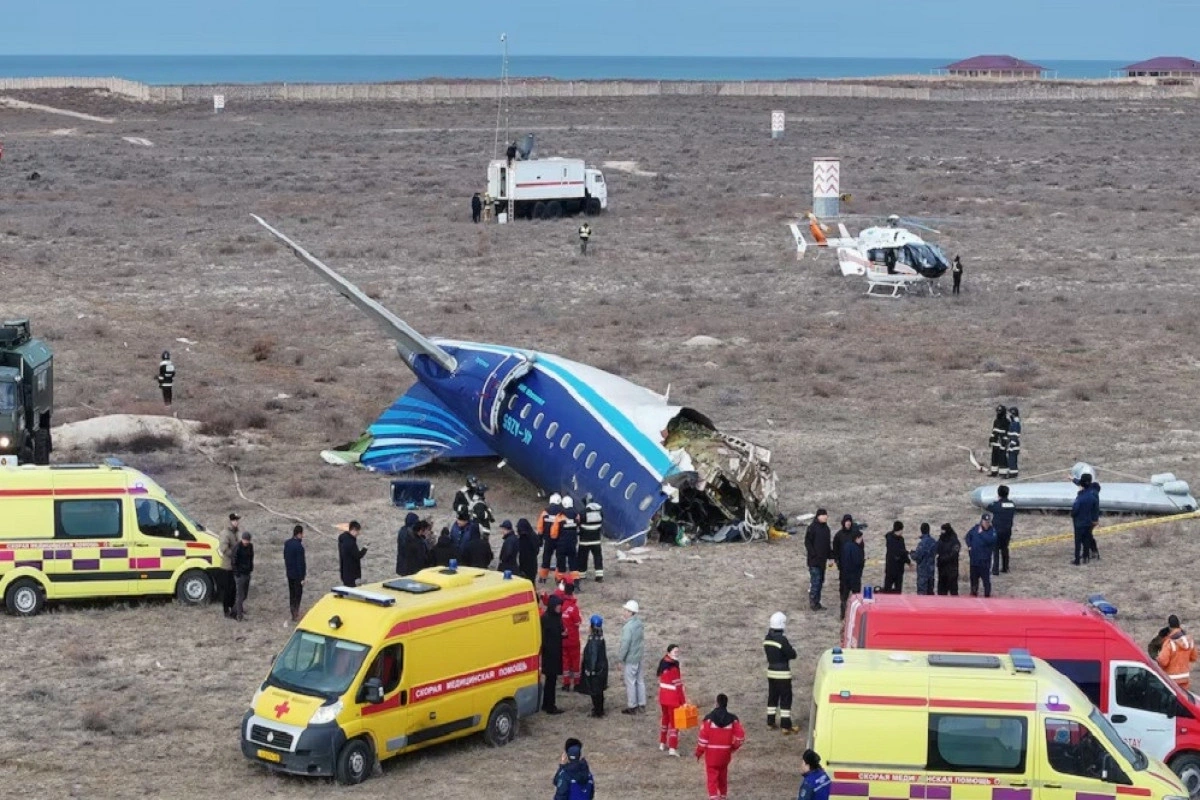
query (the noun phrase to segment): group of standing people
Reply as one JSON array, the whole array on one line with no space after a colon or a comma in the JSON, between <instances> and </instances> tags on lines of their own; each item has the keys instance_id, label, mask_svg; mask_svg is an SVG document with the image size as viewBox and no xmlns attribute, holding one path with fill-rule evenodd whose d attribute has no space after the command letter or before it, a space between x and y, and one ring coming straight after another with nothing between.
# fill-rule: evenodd
<instances>
[{"instance_id":1,"label":"group of standing people","mask_svg":"<svg viewBox=\"0 0 1200 800\"><path fill-rule=\"evenodd\" d=\"M961 540L951 523L943 523L936 539L928 522L921 523L919 538L911 550L905 541L903 522L897 520L885 535L884 571L881 593L902 593L905 571L915 565L917 594L958 595L962 546L967 545L970 594L991 597L991 576L1009 572L1009 548L1012 536L1015 505L1008 499L1009 489L1003 485L998 488L998 498ZM809 610L818 611L826 609L821 602L828 567L831 563L838 568L840 613L844 620L846 602L851 595L862 591L863 573L866 561L863 525L856 522L851 514L844 515L837 533L830 532L827 509L820 508L805 532L806 559L810 577Z\"/></svg>"},{"instance_id":2,"label":"group of standing people","mask_svg":"<svg viewBox=\"0 0 1200 800\"><path fill-rule=\"evenodd\" d=\"M602 506L589 494L584 495L582 511L576 509L572 496L555 494L550 495L548 504L539 517L538 530L538 543L541 549L541 561L537 573L537 581L544 584L549 577L552 563L556 583L568 580L577 585L582 578L593 576L598 584L604 580L602 544L604 520ZM589 572L589 559L594 566L594 573Z\"/></svg>"}]
</instances>

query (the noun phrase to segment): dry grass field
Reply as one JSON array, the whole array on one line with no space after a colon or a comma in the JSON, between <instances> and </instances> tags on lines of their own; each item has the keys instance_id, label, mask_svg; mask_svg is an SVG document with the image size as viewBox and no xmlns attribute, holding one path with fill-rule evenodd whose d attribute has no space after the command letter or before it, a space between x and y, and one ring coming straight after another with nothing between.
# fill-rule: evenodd
<instances>
[{"instance_id":1,"label":"dry grass field","mask_svg":"<svg viewBox=\"0 0 1200 800\"><path fill-rule=\"evenodd\" d=\"M492 152L495 105L488 103L239 106L217 116L206 108L140 106L83 93L45 93L22 98L112 117L111 126L31 111L0 111L0 315L29 317L56 350L60 423L113 412L161 413L154 380L159 352L169 348L179 369L176 411L204 423L202 440L147 452L58 452L59 461L115 455L157 477L194 515L216 528L231 508L241 512L260 553L246 623L165 602L61 608L35 619L0 618L0 782L28 798L414 796L545 797L564 737L580 736L605 798L703 797L702 767L658 754L653 718L586 719L584 697L567 698L568 715L532 719L510 747L491 751L476 738L396 760L356 789L271 775L241 758L237 727L248 700L289 633L280 547L289 524L238 497L230 470L212 460L236 465L247 496L318 525L307 541L312 595L336 582L332 524L354 517L364 521L368 580L390 576L400 512L389 506L386 478L323 465L317 451L352 438L411 381L381 333L267 237L247 215L260 214L384 302L422 332L534 347L600 366L709 413L721 426L771 448L789 516L822 506L869 521L868 556L879 556L889 522L971 525L970 490L981 483L961 446L983 447L995 403L1019 403L1025 423L1023 474L1063 473L1077 458L1135 475L1172 471L1195 484L1200 428L1196 415L1200 200L1193 160L1200 110L1193 103L1037 105L707 98L554 101L513 107L517 128L538 131L541 152L636 163L647 175L609 171L611 210L594 223L593 256L578 258L572 220L473 227L467 206ZM615 648L619 605L632 596L646 609L648 662L678 641L688 691L703 707L721 690L748 725L749 741L731 771L734 797L767 800L794 794L803 739L767 735L761 637L771 611L785 610L799 652L796 711L805 723L814 657L838 639L837 615L808 613L802 542L657 549L645 564L613 566L610 580L582 595L583 612L605 614ZM871 299L826 256L797 263L784 223L808 208L812 156L838 155L854 212L947 217L940 242L966 264L963 296ZM1014 573L996 582L999 595L1078 597L1101 590L1120 607L1122 625L1145 641L1172 611L1200 629L1191 566L1200 554L1195 523L1101 539L1102 562L1072 569L1066 543L1014 550ZM525 482L489 464L471 466L490 484L498 517L534 516L539 500ZM1017 540L1067 530L1063 516L1019 517ZM439 498L448 501L464 472L449 466L432 472ZM786 139L768 139L769 111L788 111ZM699 333L726 343L703 351L682 345Z\"/></svg>"}]
</instances>

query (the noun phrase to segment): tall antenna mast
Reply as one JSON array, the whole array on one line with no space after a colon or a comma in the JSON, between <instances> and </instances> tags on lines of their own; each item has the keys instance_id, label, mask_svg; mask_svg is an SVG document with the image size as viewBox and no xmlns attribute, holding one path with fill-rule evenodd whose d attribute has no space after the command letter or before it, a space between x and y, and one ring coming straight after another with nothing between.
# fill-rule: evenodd
<instances>
[{"instance_id":1,"label":"tall antenna mast","mask_svg":"<svg viewBox=\"0 0 1200 800\"><path fill-rule=\"evenodd\" d=\"M508 46L506 33L501 33L500 40L503 46L503 52L500 88L498 95L497 120L495 133L493 158L499 158L499 137L502 115L504 124L505 141L507 146L510 137L509 128L508 87L509 80L508 63Z\"/></svg>"}]
</instances>

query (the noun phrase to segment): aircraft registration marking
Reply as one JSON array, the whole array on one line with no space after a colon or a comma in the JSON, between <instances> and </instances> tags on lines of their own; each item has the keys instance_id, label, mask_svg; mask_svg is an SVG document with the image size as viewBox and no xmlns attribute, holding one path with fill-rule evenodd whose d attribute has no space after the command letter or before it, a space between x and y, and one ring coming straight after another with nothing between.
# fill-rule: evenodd
<instances>
[{"instance_id":1,"label":"aircraft registration marking","mask_svg":"<svg viewBox=\"0 0 1200 800\"><path fill-rule=\"evenodd\" d=\"M503 417L502 424L505 432L527 445L531 443L533 436L532 430L522 426L518 419L507 413Z\"/></svg>"}]
</instances>

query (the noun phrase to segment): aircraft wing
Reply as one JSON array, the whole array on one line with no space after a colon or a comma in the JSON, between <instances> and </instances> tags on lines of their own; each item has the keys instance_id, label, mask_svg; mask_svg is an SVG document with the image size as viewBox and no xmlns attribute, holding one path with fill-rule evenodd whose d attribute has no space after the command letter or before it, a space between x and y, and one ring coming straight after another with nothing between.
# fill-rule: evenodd
<instances>
[{"instance_id":1,"label":"aircraft wing","mask_svg":"<svg viewBox=\"0 0 1200 800\"><path fill-rule=\"evenodd\" d=\"M336 272L289 238L274 228L260 217L250 215L287 247L300 259L362 311L371 317L395 339L399 350L409 363L415 354L425 354L449 372L457 370L457 360L442 348L432 342Z\"/></svg>"},{"instance_id":2,"label":"aircraft wing","mask_svg":"<svg viewBox=\"0 0 1200 800\"><path fill-rule=\"evenodd\" d=\"M493 457L497 454L450 410L423 384L418 382L392 404L367 430L372 440L358 461L370 469L391 473L407 471L427 464L437 459L481 457Z\"/></svg>"}]
</instances>

